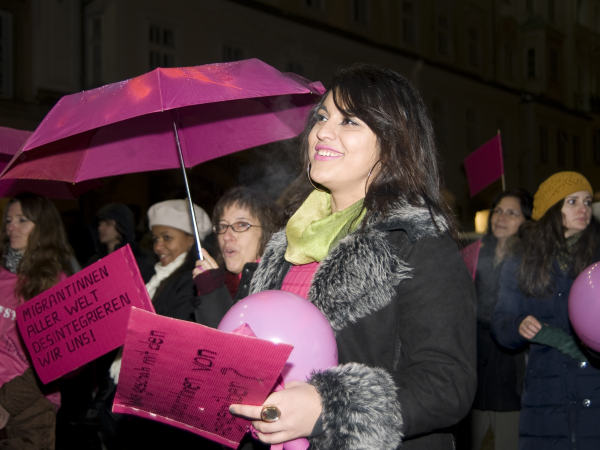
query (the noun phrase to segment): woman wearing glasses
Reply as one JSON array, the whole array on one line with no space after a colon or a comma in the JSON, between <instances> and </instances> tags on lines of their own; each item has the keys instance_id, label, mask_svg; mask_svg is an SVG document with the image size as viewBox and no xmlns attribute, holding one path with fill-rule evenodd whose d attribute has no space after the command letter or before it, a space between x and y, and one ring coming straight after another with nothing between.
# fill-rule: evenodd
<instances>
[{"instance_id":1,"label":"woman wearing glasses","mask_svg":"<svg viewBox=\"0 0 600 450\"><path fill-rule=\"evenodd\" d=\"M259 259L273 233L283 227L283 215L280 207L262 193L243 187L236 187L227 191L217 203L213 212L213 231L217 234L220 253L215 259L203 249L204 260L198 262L193 274L199 296L194 299L196 322L216 328L225 314L233 304L249 294L250 281L257 267Z\"/></svg>"},{"instance_id":2,"label":"woman wearing glasses","mask_svg":"<svg viewBox=\"0 0 600 450\"><path fill-rule=\"evenodd\" d=\"M477 300L477 353L478 387L471 413L467 422L470 426L470 449L479 450L487 431L491 426L494 437L494 443L497 450L509 450L516 449L518 444L518 421L520 406L520 398L525 372L525 357L523 353L504 349L492 338L490 329L493 312L498 299L500 274L507 254L510 238L516 234L523 223L531 218L533 198L527 191L520 189L513 189L501 193L494 198L490 211L487 234L482 239L475 280Z\"/></svg>"}]
</instances>

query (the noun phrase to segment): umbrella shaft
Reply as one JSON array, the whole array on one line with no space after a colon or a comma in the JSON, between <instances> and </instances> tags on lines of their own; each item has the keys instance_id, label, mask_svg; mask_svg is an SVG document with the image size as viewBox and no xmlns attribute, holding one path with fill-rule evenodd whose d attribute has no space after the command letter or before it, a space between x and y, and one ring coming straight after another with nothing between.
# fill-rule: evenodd
<instances>
[{"instance_id":1,"label":"umbrella shaft","mask_svg":"<svg viewBox=\"0 0 600 450\"><path fill-rule=\"evenodd\" d=\"M173 111L173 122L175 139L182 170L183 174L184 182L186 189L190 210L192 221L196 242L199 257L200 261L204 259L202 253L198 227L197 224L196 217L190 191L189 184L185 168L177 127L175 117L175 111Z\"/></svg>"}]
</instances>

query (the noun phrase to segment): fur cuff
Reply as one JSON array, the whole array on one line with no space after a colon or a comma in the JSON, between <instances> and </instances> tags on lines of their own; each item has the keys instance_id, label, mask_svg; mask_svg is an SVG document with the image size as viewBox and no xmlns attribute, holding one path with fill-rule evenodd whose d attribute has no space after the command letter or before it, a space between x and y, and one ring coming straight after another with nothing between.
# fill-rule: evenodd
<instances>
[{"instance_id":1,"label":"fur cuff","mask_svg":"<svg viewBox=\"0 0 600 450\"><path fill-rule=\"evenodd\" d=\"M316 388L320 395L323 409L322 413L324 434L311 439L311 449L318 450L351 449L356 450L396 450L401 444L403 433L403 424L400 405L397 398L397 389L392 378L385 370L356 363L351 363L331 368L323 372L313 374L309 382Z\"/></svg>"}]
</instances>

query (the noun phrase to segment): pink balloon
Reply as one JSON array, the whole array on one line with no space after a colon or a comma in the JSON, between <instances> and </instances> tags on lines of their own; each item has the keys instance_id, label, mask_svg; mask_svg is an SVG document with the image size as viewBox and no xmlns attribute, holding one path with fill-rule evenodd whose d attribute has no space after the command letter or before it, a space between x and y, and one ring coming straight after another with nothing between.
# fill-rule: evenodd
<instances>
[{"instance_id":1,"label":"pink balloon","mask_svg":"<svg viewBox=\"0 0 600 450\"><path fill-rule=\"evenodd\" d=\"M337 365L338 361L337 346L334 334L327 320L318 308L306 299L295 294L283 291L271 290L253 294L241 300L232 307L223 318L218 327L219 330L232 331L244 323L248 324L257 337L277 343L286 343L295 346L282 372L285 383L294 380L305 381L313 370L322 370Z\"/></svg>"},{"instance_id":2,"label":"pink balloon","mask_svg":"<svg viewBox=\"0 0 600 450\"><path fill-rule=\"evenodd\" d=\"M600 263L595 263L581 272L574 282L569 294L569 298L568 307L570 319L574 329L585 345L600 353Z\"/></svg>"}]
</instances>

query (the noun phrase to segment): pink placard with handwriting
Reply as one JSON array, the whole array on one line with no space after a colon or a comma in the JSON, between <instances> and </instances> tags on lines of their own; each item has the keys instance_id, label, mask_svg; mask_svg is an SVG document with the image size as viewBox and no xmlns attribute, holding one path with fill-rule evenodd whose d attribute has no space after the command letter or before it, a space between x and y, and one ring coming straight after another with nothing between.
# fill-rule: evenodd
<instances>
[{"instance_id":1,"label":"pink placard with handwriting","mask_svg":"<svg viewBox=\"0 0 600 450\"><path fill-rule=\"evenodd\" d=\"M291 345L281 343L277 344L254 337L221 331L198 324L151 314L133 307L130 317L118 385L113 405L113 412L132 414L184 429L229 447L236 448L248 429L250 421L229 414L229 406L235 403L261 405L273 389L284 365L293 349Z\"/></svg>"},{"instance_id":2,"label":"pink placard with handwriting","mask_svg":"<svg viewBox=\"0 0 600 450\"><path fill-rule=\"evenodd\" d=\"M132 306L155 312L129 245L128 245L115 251L109 255L59 283L52 288L26 302L16 310L19 329L40 379L45 383L52 381L118 347L124 344L130 311Z\"/></svg>"}]
</instances>

